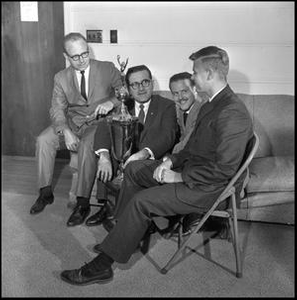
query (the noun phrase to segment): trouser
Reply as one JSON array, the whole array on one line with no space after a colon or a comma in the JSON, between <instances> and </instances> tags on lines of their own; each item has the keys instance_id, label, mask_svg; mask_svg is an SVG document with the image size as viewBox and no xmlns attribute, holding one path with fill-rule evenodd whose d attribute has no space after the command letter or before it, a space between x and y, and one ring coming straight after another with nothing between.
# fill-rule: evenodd
<instances>
[{"instance_id":1,"label":"trouser","mask_svg":"<svg viewBox=\"0 0 297 300\"><path fill-rule=\"evenodd\" d=\"M82 132L77 135L80 140L77 151L78 155L78 182L76 190L76 196L86 198L90 198L91 193L96 174L97 166L97 159L93 149L94 135L98 124L94 124L86 127ZM37 138L36 145L36 153L38 180L38 187L39 189L46 186L51 186L53 177L54 167L57 150L62 149L63 145L59 141L59 136L55 134L54 128L50 126L43 131Z\"/></svg>"},{"instance_id":2,"label":"trouser","mask_svg":"<svg viewBox=\"0 0 297 300\"><path fill-rule=\"evenodd\" d=\"M118 203L116 213L118 220L116 225L102 242L101 247L102 251L119 263L126 263L134 252L136 248L139 244L150 224L153 217L158 216L171 216L179 214L188 214L197 211L195 207L179 200L176 195L176 188L180 183L160 184L152 178L155 168L162 162L158 161L144 160L146 161L135 161L128 164L125 170L124 178L117 202Z\"/></svg>"}]
</instances>

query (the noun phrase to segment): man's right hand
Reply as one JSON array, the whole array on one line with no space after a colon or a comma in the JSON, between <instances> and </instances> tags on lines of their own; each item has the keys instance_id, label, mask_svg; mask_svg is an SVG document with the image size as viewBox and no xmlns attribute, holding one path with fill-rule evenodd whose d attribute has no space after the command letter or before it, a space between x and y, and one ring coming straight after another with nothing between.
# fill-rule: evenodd
<instances>
[{"instance_id":1,"label":"man's right hand","mask_svg":"<svg viewBox=\"0 0 297 300\"><path fill-rule=\"evenodd\" d=\"M112 178L112 166L109 153L106 151L100 153L100 157L98 161L97 176L97 178L103 182L104 183L111 180Z\"/></svg>"},{"instance_id":2,"label":"man's right hand","mask_svg":"<svg viewBox=\"0 0 297 300\"><path fill-rule=\"evenodd\" d=\"M78 146L80 141L78 137L69 129L65 129L64 132L65 143L68 150L73 151L77 151Z\"/></svg>"}]
</instances>

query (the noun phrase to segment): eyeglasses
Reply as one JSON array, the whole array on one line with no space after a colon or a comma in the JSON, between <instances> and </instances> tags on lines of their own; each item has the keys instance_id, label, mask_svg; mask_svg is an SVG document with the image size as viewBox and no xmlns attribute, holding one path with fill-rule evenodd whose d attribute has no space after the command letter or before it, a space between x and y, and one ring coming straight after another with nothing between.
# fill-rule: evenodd
<instances>
[{"instance_id":1,"label":"eyeglasses","mask_svg":"<svg viewBox=\"0 0 297 300\"><path fill-rule=\"evenodd\" d=\"M89 56L89 51L85 51L87 52L84 52L79 55L70 56L67 54L72 60L77 61L81 58L79 57L86 58Z\"/></svg>"},{"instance_id":2,"label":"eyeglasses","mask_svg":"<svg viewBox=\"0 0 297 300\"><path fill-rule=\"evenodd\" d=\"M130 87L135 90L140 88L140 84L142 87L146 87L150 86L151 82L151 80L147 79L145 79L140 82L142 83L136 82L132 82L134 83L129 84Z\"/></svg>"}]
</instances>

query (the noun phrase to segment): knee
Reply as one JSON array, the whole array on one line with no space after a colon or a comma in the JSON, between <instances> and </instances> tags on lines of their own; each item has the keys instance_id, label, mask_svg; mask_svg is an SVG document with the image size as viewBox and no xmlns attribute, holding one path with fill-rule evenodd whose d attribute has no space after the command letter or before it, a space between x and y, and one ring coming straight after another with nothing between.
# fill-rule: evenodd
<instances>
[{"instance_id":1,"label":"knee","mask_svg":"<svg viewBox=\"0 0 297 300\"><path fill-rule=\"evenodd\" d=\"M143 165L142 161L133 161L129 162L124 171L124 174L131 177L132 176L134 175L132 174L135 174L141 169Z\"/></svg>"},{"instance_id":2,"label":"knee","mask_svg":"<svg viewBox=\"0 0 297 300\"><path fill-rule=\"evenodd\" d=\"M50 142L47 137L47 135L41 133L36 139L36 145L37 149L39 147L41 147L48 144Z\"/></svg>"}]
</instances>

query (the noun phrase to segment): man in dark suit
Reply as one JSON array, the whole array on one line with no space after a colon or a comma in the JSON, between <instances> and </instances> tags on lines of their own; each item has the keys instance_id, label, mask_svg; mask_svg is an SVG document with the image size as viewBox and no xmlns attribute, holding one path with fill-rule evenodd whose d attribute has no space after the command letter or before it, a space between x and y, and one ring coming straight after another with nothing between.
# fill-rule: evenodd
<instances>
[{"instance_id":1,"label":"man in dark suit","mask_svg":"<svg viewBox=\"0 0 297 300\"><path fill-rule=\"evenodd\" d=\"M98 114L105 115L114 108L114 106L120 104L115 95L115 89L122 87L120 71L110 62L97 61L89 58L89 48L86 39L79 33L70 33L64 37L64 55L70 64L70 66L56 74L54 80L54 85L50 115L52 124L37 137L36 150L36 154L38 169L38 186L40 190L39 197L31 208L30 213L35 214L40 213L47 205L52 203L54 199L52 187L52 181L56 152L60 148L59 141L60 139L64 140L68 150L78 152L78 182L76 194L77 198L77 204L67 223L68 226L73 226L81 224L90 212L89 200L96 173L97 161L93 148L94 133L100 120L95 120Z\"/></svg>"},{"instance_id":2,"label":"man in dark suit","mask_svg":"<svg viewBox=\"0 0 297 300\"><path fill-rule=\"evenodd\" d=\"M134 252L149 227L154 216L172 216L178 214L187 214L201 210L209 209L240 167L248 141L253 137L252 121L247 109L243 103L230 88L227 82L227 75L229 67L229 59L226 51L214 46L210 46L193 53L190 57L193 62L193 78L196 88L207 93L209 100L202 107L197 117L195 127L187 144L180 152L169 156L162 162L145 160L129 163L125 171L123 184L118 200L124 203L124 208L115 226L101 243L99 248L100 254L90 262L79 269L73 270L66 270L61 273L61 279L75 285L82 285L105 282L113 278L112 262L126 263Z\"/></svg>"},{"instance_id":3,"label":"man in dark suit","mask_svg":"<svg viewBox=\"0 0 297 300\"><path fill-rule=\"evenodd\" d=\"M126 75L126 82L131 99L127 104L128 109L131 115L136 116L141 119L137 126L135 141L131 152L132 154L125 163L126 165L135 160L156 159L160 159L167 153L171 152L178 138L177 136L178 130L175 105L172 100L164 98L158 95L153 95L153 89L154 87L151 72L148 67L144 65L129 68ZM107 122L100 123L95 134L94 145L94 151L99 155L98 166L98 177L102 184L97 186L97 197L101 206L100 210L86 220L86 225L91 226L99 225L105 220L104 224L108 229L113 219L113 212L109 201L106 200L106 188L105 183L110 181L116 174L118 164L110 154L111 142ZM141 113L141 108L142 104L144 113L142 120ZM116 217L118 208L116 202L115 213Z\"/></svg>"}]
</instances>

